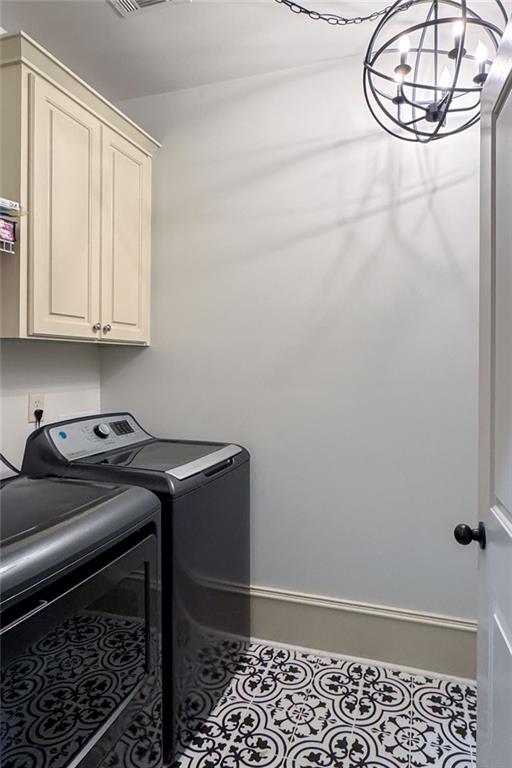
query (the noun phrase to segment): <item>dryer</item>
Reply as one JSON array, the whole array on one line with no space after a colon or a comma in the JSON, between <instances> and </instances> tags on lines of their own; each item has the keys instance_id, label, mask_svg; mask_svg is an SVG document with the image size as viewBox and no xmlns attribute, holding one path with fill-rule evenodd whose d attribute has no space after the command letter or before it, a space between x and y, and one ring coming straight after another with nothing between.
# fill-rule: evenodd
<instances>
[{"instance_id":1,"label":"dryer","mask_svg":"<svg viewBox=\"0 0 512 768\"><path fill-rule=\"evenodd\" d=\"M162 589L164 758L167 763L174 758L178 732L181 746L193 737L224 692L236 667L233 655L223 654L227 648L242 654L250 637L250 555L249 498L250 459L247 449L235 444L157 438L144 429L130 413L110 413L46 425L34 432L27 441L22 470L33 477L58 476L131 484L155 491L162 503Z\"/></svg>"},{"instance_id":2,"label":"dryer","mask_svg":"<svg viewBox=\"0 0 512 768\"><path fill-rule=\"evenodd\" d=\"M55 479L31 479L20 474L0 482L0 599L1 711L0 764L17 768L111 768L121 765L131 768L156 768L162 764L159 553L160 503L152 493L139 488L126 488L117 484Z\"/></svg>"}]
</instances>

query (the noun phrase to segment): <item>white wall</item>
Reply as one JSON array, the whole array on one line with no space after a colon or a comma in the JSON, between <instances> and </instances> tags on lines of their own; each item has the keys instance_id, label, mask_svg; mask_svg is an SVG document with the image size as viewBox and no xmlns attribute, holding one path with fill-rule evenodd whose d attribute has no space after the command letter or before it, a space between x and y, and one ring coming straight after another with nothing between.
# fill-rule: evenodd
<instances>
[{"instance_id":1,"label":"white wall","mask_svg":"<svg viewBox=\"0 0 512 768\"><path fill-rule=\"evenodd\" d=\"M102 408L131 408L150 429L166 435L238 441L248 446L253 458L253 584L467 617L474 617L475 553L456 546L451 533L456 522L476 519L476 494L478 130L424 148L405 144L382 133L365 110L359 56L332 62L133 100L120 105L165 143L155 162L154 205L153 344L148 350L102 349Z\"/></svg>"},{"instance_id":2,"label":"white wall","mask_svg":"<svg viewBox=\"0 0 512 768\"><path fill-rule=\"evenodd\" d=\"M100 407L100 387L98 350L86 344L42 341L2 340L0 358L1 396L0 401L0 438L1 452L18 467L21 463L25 440L35 424L28 424L28 393L43 394L45 398L44 421L53 421L84 413L97 412Z\"/></svg>"}]
</instances>

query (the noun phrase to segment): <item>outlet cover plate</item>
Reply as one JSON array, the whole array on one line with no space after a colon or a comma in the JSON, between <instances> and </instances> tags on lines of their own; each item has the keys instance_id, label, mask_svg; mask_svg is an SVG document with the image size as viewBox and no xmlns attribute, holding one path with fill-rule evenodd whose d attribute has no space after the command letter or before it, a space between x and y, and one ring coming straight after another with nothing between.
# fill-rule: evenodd
<instances>
[{"instance_id":1,"label":"outlet cover plate","mask_svg":"<svg viewBox=\"0 0 512 768\"><path fill-rule=\"evenodd\" d=\"M41 409L44 411L44 394L35 394L29 393L28 398L28 423L35 423L36 419L34 413L35 409Z\"/></svg>"}]
</instances>

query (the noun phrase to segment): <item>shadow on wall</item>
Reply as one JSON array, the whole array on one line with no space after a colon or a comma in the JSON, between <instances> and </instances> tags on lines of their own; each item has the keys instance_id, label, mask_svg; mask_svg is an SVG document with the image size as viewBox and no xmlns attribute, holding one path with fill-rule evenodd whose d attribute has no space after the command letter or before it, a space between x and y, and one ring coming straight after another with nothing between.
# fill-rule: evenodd
<instances>
[{"instance_id":1,"label":"shadow on wall","mask_svg":"<svg viewBox=\"0 0 512 768\"><path fill-rule=\"evenodd\" d=\"M451 529L459 517L474 508L476 456L477 131L426 146L409 145L389 137L375 124L363 101L360 60L349 56L343 62L255 77L141 99L124 105L136 120L150 119L149 129L163 139L154 178L154 216L153 347L146 351L102 350L102 394L106 407L116 403L133 409L151 428L181 437L227 438L248 446L253 456L254 582L266 586L462 616L474 615L467 585L474 583L474 558L454 559ZM436 570L432 571L432 554L416 536L418 528L447 530L436 547ZM375 536L376 518L388 521Z\"/></svg>"},{"instance_id":2,"label":"shadow on wall","mask_svg":"<svg viewBox=\"0 0 512 768\"><path fill-rule=\"evenodd\" d=\"M247 123L243 137L232 138L236 125L231 126L228 146L223 145L220 152L205 150L199 138L197 156L190 156L187 150L167 166L169 175L192 178L179 188L179 200L166 197L155 203L160 231L156 237L193 247L192 260L215 260L223 270L240 266L242 253L244 262L277 260L294 251L297 260L338 256L326 270L326 284L335 276L338 258L354 257L368 264L386 257L388 248L432 272L454 269L464 281L453 238L445 231L453 225L446 217L447 208L435 201L450 199L451 208L458 206L457 189L471 183L476 174L477 156L456 152L463 163L446 162L449 140L425 146L408 144L389 137L367 117L366 121L351 113L340 118L338 106L331 111L332 120L314 110L315 118L301 131L287 118L284 123L294 129L283 143L283 128L254 127ZM237 85L229 84L235 91L230 98L215 100L214 113L222 124L254 90L241 91ZM203 118L212 117L208 98L204 114L195 101L189 115L192 126L191 144L195 144L197 109ZM292 82L298 88L307 71L280 73L279 86ZM210 233L208 250L197 232L190 238L186 231L200 220L202 228ZM364 229L383 232L373 245L361 242ZM317 78L334 73L331 63L310 74L317 88ZM372 129L353 131L350 123L370 121ZM210 135L213 146L223 132L214 122ZM228 117L219 112L219 102L224 104ZM328 124L330 138L321 137ZM340 128L334 139L331 124ZM455 139L468 142L468 136Z\"/></svg>"},{"instance_id":3,"label":"shadow on wall","mask_svg":"<svg viewBox=\"0 0 512 768\"><path fill-rule=\"evenodd\" d=\"M221 152L209 151L200 137L191 158L186 145L183 153L174 152L167 171L183 180L179 190L179 205L169 205L169 197L156 202L156 215L179 227L200 221L207 227L228 218L233 225L245 223L246 231L256 235L250 246L251 258L271 255L278 251L304 244L334 230L344 230L384 213L389 213L387 228L408 251L415 247L414 238L404 240L399 226L408 205L423 202L413 213L418 220L431 216L436 218L442 249L449 247L449 240L442 235L443 225L432 204L434 197L444 190L452 189L469 181L476 172L476 161L467 160L460 168L441 161L448 141L426 146L408 145L383 133L366 112L358 80L348 79L348 92L343 103L328 106L317 96L310 101L302 95L303 85L307 89L309 77L318 92L323 79L339 75L339 64L329 61L313 67L303 67L265 76L218 84L214 100L208 94L215 86L200 88L197 98L186 99L185 114L192 134L186 143L194 144L194 134L202 131L198 123L212 121L207 141L214 147L221 144ZM279 89L292 88L290 112L298 106L312 113L302 119L306 130L298 129L292 117L275 117L271 109L251 107L251 100L272 101L272 89L279 102ZM229 129L229 146L225 145L225 122L240 111L244 112L244 121L234 119ZM182 116L177 118L169 137L170 145L184 128ZM343 254L351 245L350 229L344 232ZM156 119L167 120L155 96ZM183 94L161 95L164 101L169 97L180 100ZM347 56L352 68L359 63L355 56ZM241 252L235 248L230 259L237 261ZM307 196L296 193L301 187L309 192ZM329 138L324 138L326 125L330 127ZM258 249L261 231L266 235ZM358 158L358 164L346 157ZM366 125L361 131L358 122ZM422 257L421 247L416 255Z\"/></svg>"},{"instance_id":4,"label":"shadow on wall","mask_svg":"<svg viewBox=\"0 0 512 768\"><path fill-rule=\"evenodd\" d=\"M438 191L451 189L470 180L475 175L470 169L465 173L456 172L448 173L440 182L428 177L422 157L418 164L422 178L401 184L399 179L392 178L401 170L393 155L391 148L383 149L390 157L390 174L386 181L388 188L387 200L383 200L383 195L375 195L375 179L368 185L368 189L347 205L349 213L343 213L336 220L317 227L297 232L293 237L277 241L273 245L276 250L284 249L316 238L332 229L342 229L362 222L382 213L388 213L392 231L398 241L412 256L415 242L403 238L398 225L402 216L401 209L415 202L424 201L421 217L435 217L439 235L443 234L443 224L432 204L432 199ZM282 168L306 160L305 153L297 153L296 157L283 162ZM340 141L337 146L331 146L307 153L310 159L322 152L331 152L344 143ZM448 238L443 238L447 254L452 251ZM350 235L344 245L344 253L350 245ZM356 140L368 142L369 136L365 135ZM279 172L274 168L269 173ZM322 206L311 206L318 210ZM418 251L415 255L420 256L422 252ZM265 212L261 217L265 217L269 214ZM376 149L381 158L380 149ZM243 179L239 184L243 186Z\"/></svg>"}]
</instances>

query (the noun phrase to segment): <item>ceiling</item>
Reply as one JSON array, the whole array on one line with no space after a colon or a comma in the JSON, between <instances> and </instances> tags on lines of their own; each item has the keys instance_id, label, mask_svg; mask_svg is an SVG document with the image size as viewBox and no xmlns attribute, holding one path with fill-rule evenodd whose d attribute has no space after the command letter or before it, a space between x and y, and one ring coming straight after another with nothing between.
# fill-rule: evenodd
<instances>
[{"instance_id":1,"label":"ceiling","mask_svg":"<svg viewBox=\"0 0 512 768\"><path fill-rule=\"evenodd\" d=\"M0 0L0 25L10 33L23 29L113 101L312 64L322 61L338 61L350 56L362 61L373 25L369 24L340 28L294 14L272 0L180 0L147 9L129 18L120 18L105 0ZM349 15L372 11L384 4L378 0L333 0L329 3L311 0L310 6Z\"/></svg>"}]
</instances>

